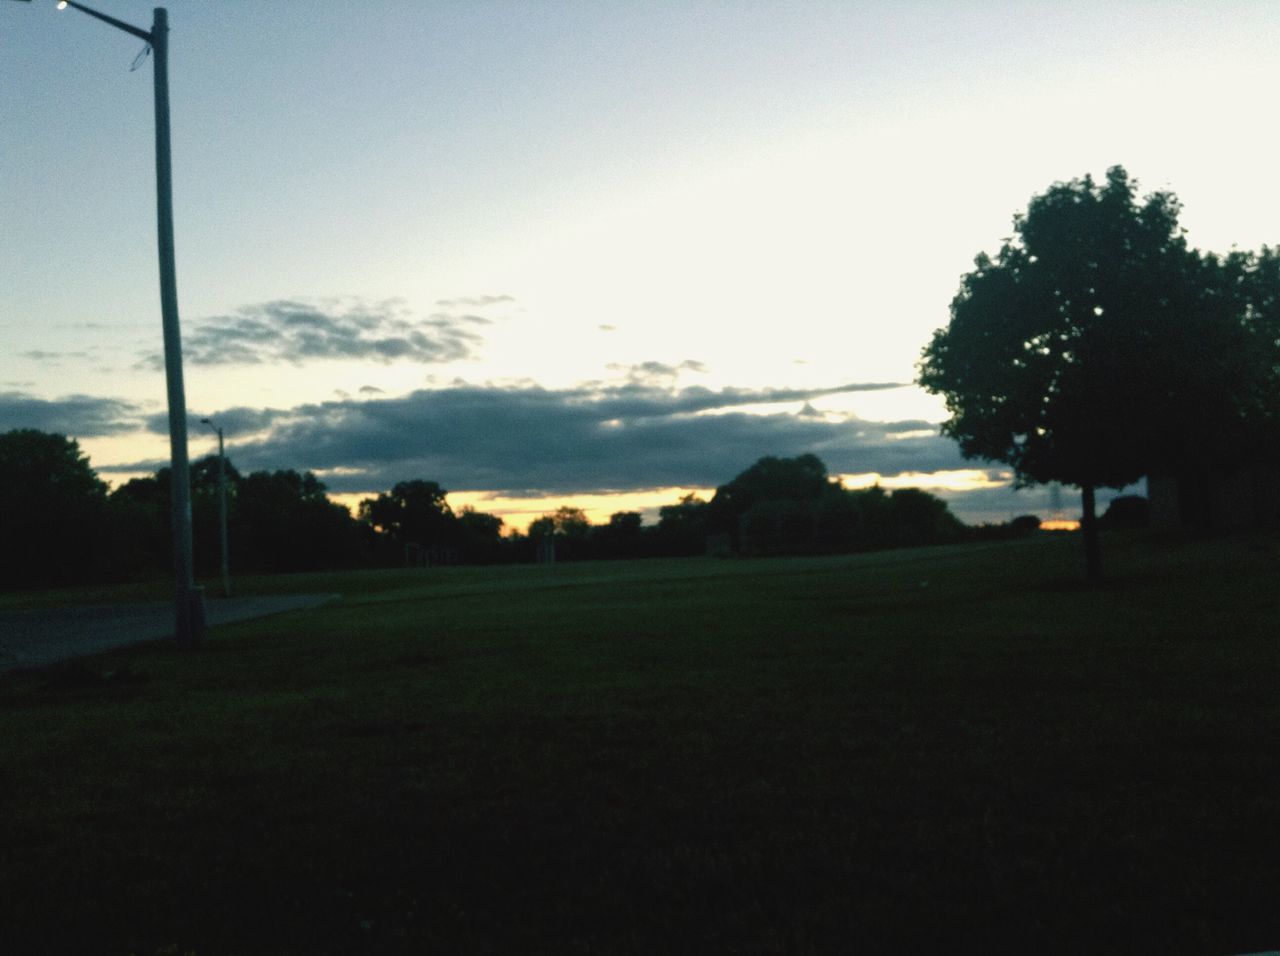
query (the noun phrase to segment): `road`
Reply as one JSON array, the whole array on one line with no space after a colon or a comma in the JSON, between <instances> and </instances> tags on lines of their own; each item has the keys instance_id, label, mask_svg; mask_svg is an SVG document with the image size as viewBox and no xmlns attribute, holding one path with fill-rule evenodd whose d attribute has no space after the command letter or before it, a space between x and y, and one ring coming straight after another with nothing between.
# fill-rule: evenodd
<instances>
[{"instance_id":1,"label":"road","mask_svg":"<svg viewBox=\"0 0 1280 956\"><path fill-rule=\"evenodd\" d=\"M19 668L41 666L109 649L173 636L174 605L171 601L140 604L0 610L0 672ZM331 594L207 599L206 618L209 628L260 617L318 606L338 598Z\"/></svg>"}]
</instances>

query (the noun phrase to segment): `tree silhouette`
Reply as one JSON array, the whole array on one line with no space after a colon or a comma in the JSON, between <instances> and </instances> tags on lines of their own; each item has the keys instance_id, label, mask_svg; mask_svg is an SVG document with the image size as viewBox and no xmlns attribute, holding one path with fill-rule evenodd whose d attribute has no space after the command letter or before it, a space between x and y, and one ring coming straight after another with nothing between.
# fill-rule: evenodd
<instances>
[{"instance_id":1,"label":"tree silhouette","mask_svg":"<svg viewBox=\"0 0 1280 956\"><path fill-rule=\"evenodd\" d=\"M918 380L928 391L944 395L950 415L942 430L958 441L963 455L1007 463L1021 484L1057 481L1081 488L1087 575L1097 581L1102 573L1095 507L1096 488L1128 486L1161 460L1186 460L1222 422L1236 391L1229 382L1243 353L1228 301L1215 304L1216 261L1190 252L1178 224L1179 204L1172 194L1157 191L1138 202L1135 187L1122 167L1111 168L1103 185L1087 177L1057 184L1032 199L1025 214L1014 217L1015 238L1005 242L994 259L980 254L952 303L950 325L937 331L923 353ZM1216 349L1221 360L1204 361L1206 343Z\"/></svg>"},{"instance_id":2,"label":"tree silhouette","mask_svg":"<svg viewBox=\"0 0 1280 956\"><path fill-rule=\"evenodd\" d=\"M706 516L709 505L692 493L684 496L675 504L663 506L659 509L659 520L654 533L657 553L680 556L690 556L705 553L708 527Z\"/></svg>"},{"instance_id":3,"label":"tree silhouette","mask_svg":"<svg viewBox=\"0 0 1280 956\"><path fill-rule=\"evenodd\" d=\"M122 552L123 569L130 573L171 568L172 554L169 468L163 468L153 475L131 479L113 490L110 495L110 508L113 525L118 530L114 537ZM194 542L198 554L199 542L198 537Z\"/></svg>"},{"instance_id":4,"label":"tree silhouette","mask_svg":"<svg viewBox=\"0 0 1280 956\"><path fill-rule=\"evenodd\" d=\"M592 528L591 540L593 556L607 559L639 557L645 555L645 530L643 526L642 515L638 512L625 511L612 514L606 524Z\"/></svg>"},{"instance_id":5,"label":"tree silhouette","mask_svg":"<svg viewBox=\"0 0 1280 956\"><path fill-rule=\"evenodd\" d=\"M0 434L0 497L6 504L0 511L0 571L4 586L23 586L64 583L88 579L101 569L106 533L107 486L100 481L73 439L32 429L19 429Z\"/></svg>"},{"instance_id":6,"label":"tree silhouette","mask_svg":"<svg viewBox=\"0 0 1280 956\"><path fill-rule=\"evenodd\" d=\"M310 472L302 473L292 470L254 472L240 479L237 487L236 512L243 529L239 535L232 535L233 562L236 566L265 571L295 571L347 567L359 563L361 552L360 529L346 508L328 500L325 485ZM238 541L242 550L234 552Z\"/></svg>"},{"instance_id":7,"label":"tree silhouette","mask_svg":"<svg viewBox=\"0 0 1280 956\"><path fill-rule=\"evenodd\" d=\"M1242 349L1224 372L1233 382L1231 430L1225 434L1219 431L1220 444L1224 438L1235 442L1236 464L1280 463L1280 248L1264 247L1258 253L1235 251L1212 264L1218 267L1217 282L1211 291L1217 311L1227 313L1234 321L1233 330L1245 340ZM1222 350L1218 343L1202 343L1203 352ZM1214 354L1215 361L1222 362L1222 358Z\"/></svg>"},{"instance_id":8,"label":"tree silhouette","mask_svg":"<svg viewBox=\"0 0 1280 956\"><path fill-rule=\"evenodd\" d=\"M497 516L477 511L469 506L464 506L456 515L459 548L462 561L468 563L488 564L498 562L504 559L506 551L502 535L503 519Z\"/></svg>"},{"instance_id":9,"label":"tree silhouette","mask_svg":"<svg viewBox=\"0 0 1280 956\"><path fill-rule=\"evenodd\" d=\"M798 501L816 501L832 485L823 462L814 454L804 454L793 458L763 457L727 483L718 487L707 509L707 523L710 531L729 535L736 545L740 545L744 519L753 508L765 502ZM786 509L770 505L765 507L769 513L757 523L757 531L776 526L779 520L793 532L797 521L796 509Z\"/></svg>"},{"instance_id":10,"label":"tree silhouette","mask_svg":"<svg viewBox=\"0 0 1280 956\"><path fill-rule=\"evenodd\" d=\"M401 546L410 544L427 547L452 543L455 516L446 500L447 491L434 481L414 480L396 483L389 494L381 494L375 499L364 499L359 506L359 517L381 531L390 534Z\"/></svg>"},{"instance_id":11,"label":"tree silhouette","mask_svg":"<svg viewBox=\"0 0 1280 956\"><path fill-rule=\"evenodd\" d=\"M529 537L534 538L552 534L566 540L584 540L589 533L590 523L583 509L569 506L561 506L554 512L535 519L529 526Z\"/></svg>"}]
</instances>

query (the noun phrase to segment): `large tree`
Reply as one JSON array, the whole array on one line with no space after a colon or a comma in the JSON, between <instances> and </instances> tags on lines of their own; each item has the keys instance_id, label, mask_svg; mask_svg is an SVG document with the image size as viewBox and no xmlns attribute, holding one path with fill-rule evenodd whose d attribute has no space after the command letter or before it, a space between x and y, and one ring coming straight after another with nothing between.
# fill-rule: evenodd
<instances>
[{"instance_id":1,"label":"large tree","mask_svg":"<svg viewBox=\"0 0 1280 956\"><path fill-rule=\"evenodd\" d=\"M1214 289L1215 305L1236 320L1233 327L1245 340L1245 360L1237 359L1230 368L1237 381L1233 396L1236 411L1229 436L1233 444L1232 464L1280 464L1280 247L1263 247L1259 253L1234 251L1221 259Z\"/></svg>"},{"instance_id":2,"label":"large tree","mask_svg":"<svg viewBox=\"0 0 1280 956\"><path fill-rule=\"evenodd\" d=\"M706 510L707 530L729 535L735 546L741 545L742 520L754 507L765 502L815 502L835 485L828 476L825 464L815 454L803 454L793 458L763 457L727 483L718 487Z\"/></svg>"},{"instance_id":3,"label":"large tree","mask_svg":"<svg viewBox=\"0 0 1280 956\"><path fill-rule=\"evenodd\" d=\"M434 481L412 480L397 483L389 493L379 494L377 498L361 500L359 507L359 518L380 531L390 534L399 544L426 547L451 543L454 536L455 517L447 501L447 491Z\"/></svg>"},{"instance_id":4,"label":"large tree","mask_svg":"<svg viewBox=\"0 0 1280 956\"><path fill-rule=\"evenodd\" d=\"M61 584L90 578L101 569L106 541L106 485L98 478L76 442L64 436L31 429L17 429L0 434L0 519L0 587Z\"/></svg>"},{"instance_id":5,"label":"large tree","mask_svg":"<svg viewBox=\"0 0 1280 956\"><path fill-rule=\"evenodd\" d=\"M1087 177L1053 185L1014 220L1015 233L994 257L979 255L952 302L950 325L937 331L922 355L919 380L927 390L945 396L950 417L942 426L966 456L1007 463L1021 484L1057 481L1081 488L1088 575L1094 580L1102 576L1095 513L1095 489L1129 485L1158 465L1170 466L1231 442L1223 427L1240 418L1241 383L1256 370L1229 294L1220 287L1221 262L1190 251L1178 223L1179 203L1171 193L1157 191L1141 200L1123 167L1113 167L1102 184Z\"/></svg>"},{"instance_id":6,"label":"large tree","mask_svg":"<svg viewBox=\"0 0 1280 956\"><path fill-rule=\"evenodd\" d=\"M234 566L271 572L306 571L357 565L363 558L360 529L346 508L327 499L325 485L311 472L300 473L294 470L255 471L240 479L237 485L236 506L237 523L231 537Z\"/></svg>"}]
</instances>

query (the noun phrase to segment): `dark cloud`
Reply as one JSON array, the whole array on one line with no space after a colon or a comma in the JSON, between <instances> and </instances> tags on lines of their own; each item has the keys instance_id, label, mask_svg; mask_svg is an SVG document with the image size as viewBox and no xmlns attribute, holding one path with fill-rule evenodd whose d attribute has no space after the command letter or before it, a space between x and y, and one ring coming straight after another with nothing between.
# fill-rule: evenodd
<instances>
[{"instance_id":1,"label":"dark cloud","mask_svg":"<svg viewBox=\"0 0 1280 956\"><path fill-rule=\"evenodd\" d=\"M656 361L648 361L631 365L612 363L607 367L610 371L623 373L629 381L653 384L669 384L682 372L689 371L701 374L707 371L705 363L694 360L686 360L677 365L673 365Z\"/></svg>"},{"instance_id":2,"label":"dark cloud","mask_svg":"<svg viewBox=\"0 0 1280 956\"><path fill-rule=\"evenodd\" d=\"M270 428L280 420L281 413L276 410L235 407L217 412L211 415L196 413L188 407L190 426L193 431L204 417L209 417L229 435L245 435L262 432ZM146 428L155 434L168 435L168 413L157 413L147 417L145 421ZM290 464L272 464L271 469L295 467ZM341 405L342 401L328 404Z\"/></svg>"},{"instance_id":3,"label":"dark cloud","mask_svg":"<svg viewBox=\"0 0 1280 956\"><path fill-rule=\"evenodd\" d=\"M499 304L512 303L516 300L511 295L488 295L473 297L464 297L453 299L437 300L437 307L448 309L460 307L486 307Z\"/></svg>"},{"instance_id":4,"label":"dark cloud","mask_svg":"<svg viewBox=\"0 0 1280 956\"><path fill-rule=\"evenodd\" d=\"M75 395L53 400L40 399L21 392L2 392L0 396L0 429L31 428L75 438L103 437L136 430L141 423L139 407L122 400Z\"/></svg>"},{"instance_id":5,"label":"dark cloud","mask_svg":"<svg viewBox=\"0 0 1280 956\"><path fill-rule=\"evenodd\" d=\"M20 357L43 362L51 361L54 362L66 358L88 358L88 353L84 351L62 352L53 352L41 350L33 350L19 353Z\"/></svg>"},{"instance_id":6,"label":"dark cloud","mask_svg":"<svg viewBox=\"0 0 1280 956\"><path fill-rule=\"evenodd\" d=\"M823 396L893 386L856 384L824 389L671 389L631 382L553 390L531 385L463 385L415 392L403 397L324 402L290 409L226 409L212 415L226 430L235 462L240 469L285 468L345 471L326 480L334 491L372 491L415 476L435 480L452 489L508 493L565 493L721 484L763 455L818 454L833 472L879 472L928 471L964 467L955 446L925 423L879 423L856 420L831 421L789 411L766 415L743 413L741 406L808 402ZM149 424L159 434L168 429L164 416L156 416ZM928 436L911 434L930 427Z\"/></svg>"},{"instance_id":7,"label":"dark cloud","mask_svg":"<svg viewBox=\"0 0 1280 956\"><path fill-rule=\"evenodd\" d=\"M233 314L202 320L185 339L183 353L188 364L205 365L291 363L296 365L331 359L357 359L388 364L393 362L444 363L473 358L482 339L476 329L490 323L484 316L443 311L415 320L398 300L373 303L350 301L335 304L288 300L280 300L243 307ZM162 368L162 357L149 352L142 364Z\"/></svg>"}]
</instances>

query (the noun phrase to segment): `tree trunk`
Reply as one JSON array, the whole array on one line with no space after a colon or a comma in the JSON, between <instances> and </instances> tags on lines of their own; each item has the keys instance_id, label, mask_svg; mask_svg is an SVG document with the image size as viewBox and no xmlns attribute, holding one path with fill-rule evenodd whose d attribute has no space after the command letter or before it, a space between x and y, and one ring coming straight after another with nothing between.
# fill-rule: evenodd
<instances>
[{"instance_id":1,"label":"tree trunk","mask_svg":"<svg viewBox=\"0 0 1280 956\"><path fill-rule=\"evenodd\" d=\"M1081 524L1085 551L1086 577L1089 583L1094 584L1100 583L1103 578L1099 532L1096 515L1095 487L1091 484L1084 484L1082 488L1082 519Z\"/></svg>"}]
</instances>

